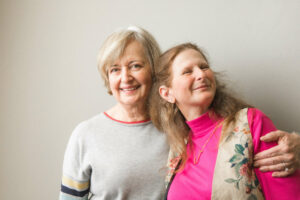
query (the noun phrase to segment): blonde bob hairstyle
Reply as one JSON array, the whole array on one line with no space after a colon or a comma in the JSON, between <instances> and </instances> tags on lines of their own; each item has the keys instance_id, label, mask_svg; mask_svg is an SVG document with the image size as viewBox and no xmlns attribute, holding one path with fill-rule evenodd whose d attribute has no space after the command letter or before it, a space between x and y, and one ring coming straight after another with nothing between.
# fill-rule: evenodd
<instances>
[{"instance_id":1,"label":"blonde bob hairstyle","mask_svg":"<svg viewBox=\"0 0 300 200\"><path fill-rule=\"evenodd\" d=\"M157 63L159 57L161 53L160 48L158 44L154 38L149 32L142 28L135 26L131 26L127 28L119 30L111 34L104 42L99 52L98 57L98 69L103 79L109 94L112 94L109 84L108 75L108 70L111 65L118 59L122 56L128 44L133 41L137 41L143 46L145 55L148 60L149 64L150 64L152 73L151 74L153 78L154 72L154 67Z\"/></svg>"},{"instance_id":2,"label":"blonde bob hairstyle","mask_svg":"<svg viewBox=\"0 0 300 200\"><path fill-rule=\"evenodd\" d=\"M186 50L191 49L198 51L204 58L209 65L209 63L203 51L196 45L191 43L184 43L171 48L161 55L158 65L155 68L155 80L152 87L150 97L150 117L154 125L161 131L166 133L172 151L181 156L181 161L179 166L177 172L183 169L187 159L187 153L186 144L190 139L189 135L190 129L186 123L186 119L178 108L176 103L172 104L162 98L159 93L159 87L163 85L170 87L172 79L172 64L175 58L182 52ZM215 73L216 87L216 94L210 106L210 116L217 118L224 118L223 130L227 128L230 124L236 120L236 113L241 109L251 106L243 101L234 97L232 92L227 89L225 84L220 82L219 78L220 74ZM222 135L221 138L226 137Z\"/></svg>"}]
</instances>

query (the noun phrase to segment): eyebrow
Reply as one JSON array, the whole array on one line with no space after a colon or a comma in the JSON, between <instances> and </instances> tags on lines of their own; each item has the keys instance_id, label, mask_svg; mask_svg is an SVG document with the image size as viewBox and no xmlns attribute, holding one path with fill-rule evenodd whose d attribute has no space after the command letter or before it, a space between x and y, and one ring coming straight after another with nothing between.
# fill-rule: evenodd
<instances>
[{"instance_id":1,"label":"eyebrow","mask_svg":"<svg viewBox=\"0 0 300 200\"><path fill-rule=\"evenodd\" d=\"M142 62L140 63L145 64L145 62L141 60L133 60L128 63L129 65L135 62Z\"/></svg>"},{"instance_id":2,"label":"eyebrow","mask_svg":"<svg viewBox=\"0 0 300 200\"><path fill-rule=\"evenodd\" d=\"M129 62L128 65L133 64L131 63L139 62L143 64L144 66L145 64L145 62L141 60L133 60ZM109 68L115 67L119 67L119 65L117 64L112 64L114 65L110 65Z\"/></svg>"},{"instance_id":3,"label":"eyebrow","mask_svg":"<svg viewBox=\"0 0 300 200\"><path fill-rule=\"evenodd\" d=\"M209 66L208 62L206 61L204 62L195 62L197 65L202 66ZM192 65L193 65L194 62L186 61L183 65L186 67L188 67Z\"/></svg>"}]
</instances>

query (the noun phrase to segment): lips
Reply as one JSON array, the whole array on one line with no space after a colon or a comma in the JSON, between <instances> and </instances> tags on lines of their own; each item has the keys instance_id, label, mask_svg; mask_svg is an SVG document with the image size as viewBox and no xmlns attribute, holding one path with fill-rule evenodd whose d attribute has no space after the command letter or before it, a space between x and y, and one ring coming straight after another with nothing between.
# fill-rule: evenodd
<instances>
[{"instance_id":1,"label":"lips","mask_svg":"<svg viewBox=\"0 0 300 200\"><path fill-rule=\"evenodd\" d=\"M210 86L206 84L202 84L204 85L197 86L192 90L197 90L206 89L210 87Z\"/></svg>"},{"instance_id":2,"label":"lips","mask_svg":"<svg viewBox=\"0 0 300 200\"><path fill-rule=\"evenodd\" d=\"M120 90L126 92L133 91L139 88L141 86L137 85L139 86L134 86L124 87L120 88Z\"/></svg>"}]
</instances>

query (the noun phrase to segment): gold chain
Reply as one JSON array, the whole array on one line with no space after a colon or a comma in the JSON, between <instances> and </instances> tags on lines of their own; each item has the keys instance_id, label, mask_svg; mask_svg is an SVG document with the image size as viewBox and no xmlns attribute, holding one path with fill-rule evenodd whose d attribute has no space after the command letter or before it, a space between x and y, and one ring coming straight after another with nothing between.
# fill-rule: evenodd
<instances>
[{"instance_id":1,"label":"gold chain","mask_svg":"<svg viewBox=\"0 0 300 200\"><path fill-rule=\"evenodd\" d=\"M197 157L195 156L195 152L194 154L193 161L195 165L199 162L200 157L204 150L207 144L216 131L222 123L221 122L220 120L208 138L205 142L200 151L199 152Z\"/></svg>"}]
</instances>

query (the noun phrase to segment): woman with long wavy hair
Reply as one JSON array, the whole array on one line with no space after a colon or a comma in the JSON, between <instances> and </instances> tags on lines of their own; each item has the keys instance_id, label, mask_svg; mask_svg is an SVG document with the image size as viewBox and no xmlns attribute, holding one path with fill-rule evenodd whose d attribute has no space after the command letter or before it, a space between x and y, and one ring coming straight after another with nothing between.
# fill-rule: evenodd
<instances>
[{"instance_id":1,"label":"woman with long wavy hair","mask_svg":"<svg viewBox=\"0 0 300 200\"><path fill-rule=\"evenodd\" d=\"M195 44L186 43L174 47L166 51L160 58L159 64L155 68L155 81L152 89L150 114L152 121L157 128L167 134L172 152L169 159L169 176L167 177L168 187L166 198L170 200L181 199L279 199L300 199L300 171L298 170L293 175L283 179L273 178L271 172L264 173L253 166L254 154L270 148L276 145L275 143L265 143L260 141L260 137L271 131L277 130L271 120L262 112L234 96L219 79L217 73L213 72L205 55Z\"/></svg>"}]
</instances>

